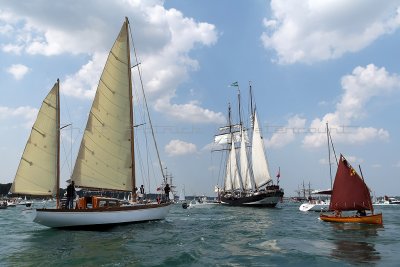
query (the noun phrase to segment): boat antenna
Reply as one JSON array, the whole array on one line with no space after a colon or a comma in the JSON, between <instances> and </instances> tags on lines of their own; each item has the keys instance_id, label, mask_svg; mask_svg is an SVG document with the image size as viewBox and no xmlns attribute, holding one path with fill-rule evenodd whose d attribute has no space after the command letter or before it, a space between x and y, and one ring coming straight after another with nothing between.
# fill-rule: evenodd
<instances>
[{"instance_id":1,"label":"boat antenna","mask_svg":"<svg viewBox=\"0 0 400 267\"><path fill-rule=\"evenodd\" d=\"M140 68L135 46L134 41L132 34L132 30L128 19L126 16L126 20L127 22L129 27L133 50L135 58L137 65L136 65L138 72L139 77L145 105L151 130L152 135L155 146L157 156L159 163L160 169L164 180L166 180L166 177L164 173L162 164L156 140L152 122L150 116L150 114L146 97Z\"/></svg>"}]
</instances>

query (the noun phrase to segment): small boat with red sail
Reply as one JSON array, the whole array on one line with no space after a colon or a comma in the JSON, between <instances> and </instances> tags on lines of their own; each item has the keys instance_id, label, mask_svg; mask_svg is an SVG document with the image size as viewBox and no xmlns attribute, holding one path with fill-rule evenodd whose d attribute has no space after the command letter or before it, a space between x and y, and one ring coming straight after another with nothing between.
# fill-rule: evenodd
<instances>
[{"instance_id":1,"label":"small boat with red sail","mask_svg":"<svg viewBox=\"0 0 400 267\"><path fill-rule=\"evenodd\" d=\"M370 191L365 182L362 176L361 167L360 169L361 177L345 158L343 155L340 155L338 166L334 182L333 187L329 210L334 211L334 214L327 214L321 213L320 218L321 220L329 222L346 223L357 223L383 225L382 214L374 214L374 210L370 194ZM349 211L357 211L357 215L351 215L349 216L341 213ZM370 210L370 213L365 213Z\"/></svg>"}]
</instances>

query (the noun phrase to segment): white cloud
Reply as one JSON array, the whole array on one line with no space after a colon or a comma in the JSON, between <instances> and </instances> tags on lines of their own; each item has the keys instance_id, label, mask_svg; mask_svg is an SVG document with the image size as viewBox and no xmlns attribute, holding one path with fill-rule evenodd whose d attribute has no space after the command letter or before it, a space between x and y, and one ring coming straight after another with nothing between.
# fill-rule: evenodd
<instances>
[{"instance_id":1,"label":"white cloud","mask_svg":"<svg viewBox=\"0 0 400 267\"><path fill-rule=\"evenodd\" d=\"M375 163L377 164L372 164L371 167L374 168L380 168L383 166L381 164Z\"/></svg>"},{"instance_id":2,"label":"white cloud","mask_svg":"<svg viewBox=\"0 0 400 267\"><path fill-rule=\"evenodd\" d=\"M328 121L331 134L335 142L348 143L363 143L373 139L388 140L389 134L386 130L369 127L364 127L352 126L361 118L367 115L367 111L366 107L368 102L373 98L377 96L388 95L392 92L400 89L400 77L396 74L391 74L387 72L385 68L379 68L372 64L365 67L356 67L351 75L347 75L342 78L341 84L344 92L340 100L336 105L336 110L332 113L328 113L321 118L317 118L312 121L310 127L311 134L308 134L303 140L304 147L318 147L326 145L326 136L324 130Z\"/></svg>"},{"instance_id":3,"label":"white cloud","mask_svg":"<svg viewBox=\"0 0 400 267\"><path fill-rule=\"evenodd\" d=\"M7 72L13 75L16 80L20 80L28 73L30 69L26 66L21 64L12 64L7 70Z\"/></svg>"},{"instance_id":4,"label":"white cloud","mask_svg":"<svg viewBox=\"0 0 400 267\"><path fill-rule=\"evenodd\" d=\"M215 44L218 38L215 26L208 23L198 22L191 18L184 17L182 13L175 9L164 9L162 1L137 1L95 2L91 1L79 2L80 9L71 9L71 2L55 5L39 4L33 5L26 3L16 4L12 2L7 2L4 7L8 12L0 11L0 21L15 28L12 40L1 48L4 52L38 54L49 56L66 53L73 54L84 53L92 57L78 71L67 76L62 89L65 94L79 98L89 98L93 97L103 64L103 55L108 53L123 22L123 18L127 16L131 18L130 22L142 72L142 76L148 99L151 105L157 104L157 111L180 120L195 122L208 122L212 121L221 122L222 115L200 106L199 102L194 99L187 103L175 104L176 94L176 88L182 83L187 80L191 71L196 71L199 67L198 61L190 57L190 51ZM93 8L97 9L88 17L85 11ZM137 74L134 69L133 74L137 79ZM180 114L188 112L188 117ZM181 113L176 111L182 107Z\"/></svg>"},{"instance_id":5,"label":"white cloud","mask_svg":"<svg viewBox=\"0 0 400 267\"><path fill-rule=\"evenodd\" d=\"M222 113L220 112L216 112L200 107L200 103L196 101L192 101L186 104L171 104L168 99L161 99L156 102L155 109L158 111L164 113L181 121L195 123L213 123L220 124L226 121Z\"/></svg>"},{"instance_id":6,"label":"white cloud","mask_svg":"<svg viewBox=\"0 0 400 267\"><path fill-rule=\"evenodd\" d=\"M351 163L349 164L356 166L354 165L360 164L364 162L364 159L355 157L356 156L346 156L344 155L346 159ZM329 161L328 158L323 158L319 160L319 163L322 165L329 165ZM335 156L332 153L331 155L331 164L335 164L336 160ZM339 155L336 156L339 157Z\"/></svg>"},{"instance_id":7,"label":"white cloud","mask_svg":"<svg viewBox=\"0 0 400 267\"><path fill-rule=\"evenodd\" d=\"M21 125L26 128L31 128L36 118L38 111L38 109L27 106L24 106L16 108L12 108L1 106L0 107L0 121L10 120L21 119L22 119Z\"/></svg>"},{"instance_id":8,"label":"white cloud","mask_svg":"<svg viewBox=\"0 0 400 267\"><path fill-rule=\"evenodd\" d=\"M396 165L395 163L395 167L400 167L400 161L398 161Z\"/></svg>"},{"instance_id":9,"label":"white cloud","mask_svg":"<svg viewBox=\"0 0 400 267\"><path fill-rule=\"evenodd\" d=\"M100 76L107 57L106 53L95 53L92 58L89 62L82 66L80 70L76 73L72 75L68 75L65 80L62 84L61 89L64 94L78 98L87 98L92 99L95 94Z\"/></svg>"},{"instance_id":10,"label":"white cloud","mask_svg":"<svg viewBox=\"0 0 400 267\"><path fill-rule=\"evenodd\" d=\"M302 118L298 115L296 115L288 119L288 121L287 125L281 128L277 129L270 139L266 141L266 145L269 147L278 148L282 147L294 141L296 133L297 134L304 133L305 129L305 127L306 119Z\"/></svg>"},{"instance_id":11,"label":"white cloud","mask_svg":"<svg viewBox=\"0 0 400 267\"><path fill-rule=\"evenodd\" d=\"M183 155L196 153L197 149L195 144L190 143L174 139L176 140L172 140L165 146L165 150L169 156L179 156Z\"/></svg>"},{"instance_id":12,"label":"white cloud","mask_svg":"<svg viewBox=\"0 0 400 267\"><path fill-rule=\"evenodd\" d=\"M383 35L392 33L400 27L400 3L396 0L380 1L366 0L356 0L352 1L342 0L327 0L323 1L309 0L299 1L295 0L289 1L271 0L272 19L263 19L266 30L261 37L265 48L275 50L277 54L277 61L282 64L290 64L298 62L309 63L338 58L349 52L356 52L364 48Z\"/></svg>"},{"instance_id":13,"label":"white cloud","mask_svg":"<svg viewBox=\"0 0 400 267\"><path fill-rule=\"evenodd\" d=\"M2 46L2 50L7 53L14 53L18 55L20 55L23 49L23 46L10 44L7 44Z\"/></svg>"},{"instance_id":14,"label":"white cloud","mask_svg":"<svg viewBox=\"0 0 400 267\"><path fill-rule=\"evenodd\" d=\"M8 34L12 32L13 28L11 25L7 24L5 25L0 25L0 34Z\"/></svg>"}]
</instances>

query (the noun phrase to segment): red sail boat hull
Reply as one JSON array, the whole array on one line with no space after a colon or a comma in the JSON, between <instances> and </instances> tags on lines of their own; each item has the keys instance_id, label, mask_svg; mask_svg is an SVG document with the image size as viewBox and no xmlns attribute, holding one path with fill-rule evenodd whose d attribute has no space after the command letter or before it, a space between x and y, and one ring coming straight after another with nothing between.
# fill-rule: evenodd
<instances>
[{"instance_id":1,"label":"red sail boat hull","mask_svg":"<svg viewBox=\"0 0 400 267\"><path fill-rule=\"evenodd\" d=\"M382 216L381 212L380 214L373 214L365 216L359 216L361 217L355 216L338 216L322 214L320 215L320 219L324 221L330 222L345 223L354 223L371 224L382 225L383 223Z\"/></svg>"}]
</instances>

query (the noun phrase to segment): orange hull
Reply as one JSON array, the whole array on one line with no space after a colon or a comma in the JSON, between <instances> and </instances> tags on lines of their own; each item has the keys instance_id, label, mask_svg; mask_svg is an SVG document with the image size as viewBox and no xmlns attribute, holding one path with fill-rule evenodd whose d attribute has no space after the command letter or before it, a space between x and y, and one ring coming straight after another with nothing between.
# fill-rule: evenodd
<instances>
[{"instance_id":1,"label":"orange hull","mask_svg":"<svg viewBox=\"0 0 400 267\"><path fill-rule=\"evenodd\" d=\"M378 214L370 215L359 217L355 216L341 217L337 217L333 215L329 215L321 214L320 217L321 220L329 222L348 223L357 223L368 224L372 224L383 225L382 214Z\"/></svg>"}]
</instances>

